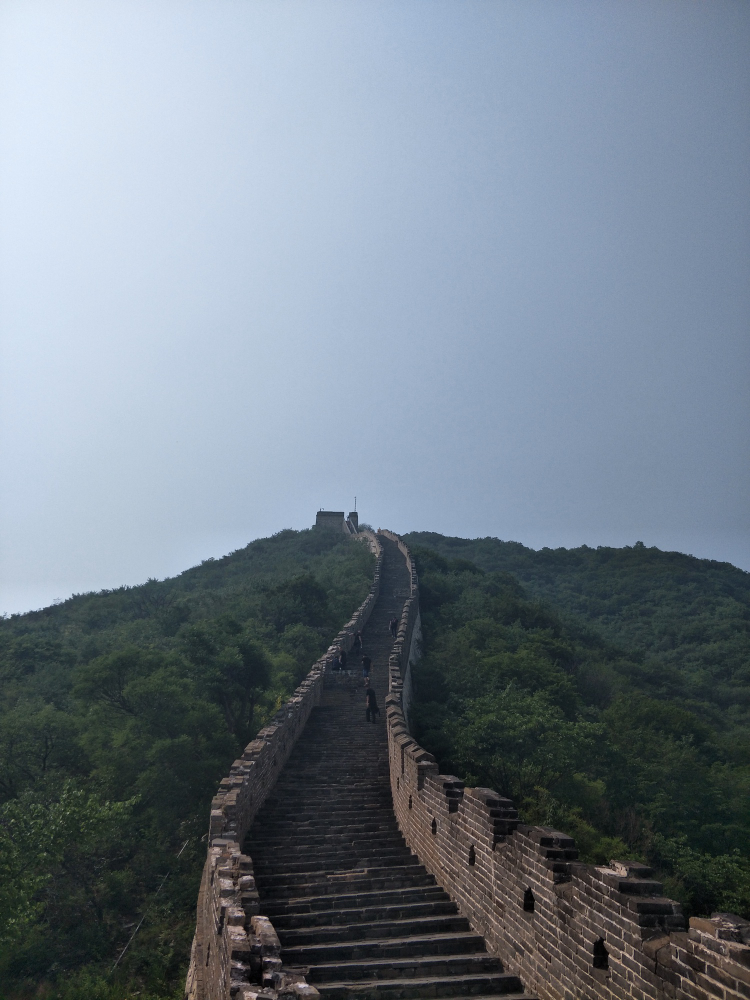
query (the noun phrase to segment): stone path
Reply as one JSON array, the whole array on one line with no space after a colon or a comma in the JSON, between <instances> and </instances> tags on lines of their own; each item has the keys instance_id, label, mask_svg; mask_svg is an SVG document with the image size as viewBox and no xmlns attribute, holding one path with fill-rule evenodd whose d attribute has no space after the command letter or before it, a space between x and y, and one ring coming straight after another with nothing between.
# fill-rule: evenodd
<instances>
[{"instance_id":1,"label":"stone path","mask_svg":"<svg viewBox=\"0 0 750 1000\"><path fill-rule=\"evenodd\" d=\"M504 972L501 962L487 954L483 938L472 932L466 919L458 915L457 907L407 848L395 822L390 793L384 701L387 690L387 663L392 641L387 627L391 617L399 615L409 587L404 560L394 543L380 537L385 549L380 595L364 634L364 648L373 659L373 681L382 715L376 725L365 723L364 688L359 661L349 677L330 677L321 706L314 710L275 787L251 828L244 848L253 859L262 912L271 919L281 941L284 969L299 968L326 1000L404 1000L421 997L526 997L517 977Z\"/></svg>"}]
</instances>

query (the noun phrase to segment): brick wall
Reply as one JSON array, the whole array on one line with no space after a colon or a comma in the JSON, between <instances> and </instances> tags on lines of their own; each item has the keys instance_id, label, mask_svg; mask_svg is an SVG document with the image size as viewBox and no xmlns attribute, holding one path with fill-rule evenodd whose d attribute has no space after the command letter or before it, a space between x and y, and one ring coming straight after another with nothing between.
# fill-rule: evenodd
<instances>
[{"instance_id":1,"label":"brick wall","mask_svg":"<svg viewBox=\"0 0 750 1000\"><path fill-rule=\"evenodd\" d=\"M411 588L390 659L390 690L386 700L392 794L398 823L410 847L454 899L475 930L485 935L488 948L522 979L526 989L547 1000L591 998L674 998L680 1000L750 998L750 924L733 915L715 915L711 920L691 919L688 931L679 904L663 896L661 885L651 878L651 870L637 863L612 861L609 866L596 867L578 862L574 840L557 830L520 824L513 802L486 788L467 788L458 778L440 774L436 761L411 736L407 720L410 664L418 651L414 638L419 629L418 580L407 546L391 532L381 532L397 542L411 572Z\"/></svg>"},{"instance_id":2,"label":"brick wall","mask_svg":"<svg viewBox=\"0 0 750 1000\"><path fill-rule=\"evenodd\" d=\"M278 941L269 919L261 915L251 859L240 850L253 819L276 781L313 708L320 703L326 667L341 646L351 650L355 632L364 628L379 594L382 549L374 533L365 531L358 533L378 558L370 594L335 638L325 655L319 659L288 701L235 761L211 803L208 852L199 892L195 933L185 991L186 1000L229 1000L230 995L250 1000L262 985L295 994L299 998L317 996L317 991L305 983L303 976L283 975Z\"/></svg>"}]
</instances>

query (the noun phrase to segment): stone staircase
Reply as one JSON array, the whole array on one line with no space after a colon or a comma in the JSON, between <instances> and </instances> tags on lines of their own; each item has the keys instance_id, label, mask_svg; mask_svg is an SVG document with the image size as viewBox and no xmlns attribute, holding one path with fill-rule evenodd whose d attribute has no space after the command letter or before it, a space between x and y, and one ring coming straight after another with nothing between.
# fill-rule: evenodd
<instances>
[{"instance_id":1,"label":"stone staircase","mask_svg":"<svg viewBox=\"0 0 750 1000\"><path fill-rule=\"evenodd\" d=\"M505 972L500 960L487 954L483 937L473 932L455 905L407 847L396 825L390 793L384 701L387 690L387 664L392 642L387 626L391 617L399 615L409 587L404 561L394 543L380 536L385 549L379 597L364 634L364 649L373 659L372 682L382 712L378 723L366 724L364 688L359 661L352 663L351 675L328 677L322 704L314 710L277 783L251 828L244 849L253 859L262 912L270 918L281 940L284 969L302 971L325 1000L403 1000L422 997L488 997L527 998L517 977Z\"/></svg>"}]
</instances>

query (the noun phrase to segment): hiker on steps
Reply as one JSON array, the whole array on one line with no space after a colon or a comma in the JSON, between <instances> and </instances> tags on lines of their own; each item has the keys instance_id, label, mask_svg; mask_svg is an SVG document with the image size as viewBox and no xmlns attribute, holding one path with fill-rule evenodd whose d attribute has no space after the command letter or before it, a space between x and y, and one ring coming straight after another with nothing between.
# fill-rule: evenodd
<instances>
[{"instance_id":1,"label":"hiker on steps","mask_svg":"<svg viewBox=\"0 0 750 1000\"><path fill-rule=\"evenodd\" d=\"M374 690L368 685L366 692L366 721L369 722L375 723L377 717L380 713L376 700L376 696Z\"/></svg>"},{"instance_id":2,"label":"hiker on steps","mask_svg":"<svg viewBox=\"0 0 750 1000\"><path fill-rule=\"evenodd\" d=\"M362 660L362 665L363 679L369 684L370 673L372 662L370 657L366 654L364 654Z\"/></svg>"},{"instance_id":3,"label":"hiker on steps","mask_svg":"<svg viewBox=\"0 0 750 1000\"><path fill-rule=\"evenodd\" d=\"M389 628L392 636L396 639L398 628L398 619L394 616L389 623Z\"/></svg>"},{"instance_id":4,"label":"hiker on steps","mask_svg":"<svg viewBox=\"0 0 750 1000\"><path fill-rule=\"evenodd\" d=\"M345 671L348 669L347 664L347 655L346 650L342 647L339 652L339 656L340 670Z\"/></svg>"},{"instance_id":5,"label":"hiker on steps","mask_svg":"<svg viewBox=\"0 0 750 1000\"><path fill-rule=\"evenodd\" d=\"M355 658L358 656L362 648L362 641L361 632L357 631L355 634L353 644L353 650Z\"/></svg>"}]
</instances>

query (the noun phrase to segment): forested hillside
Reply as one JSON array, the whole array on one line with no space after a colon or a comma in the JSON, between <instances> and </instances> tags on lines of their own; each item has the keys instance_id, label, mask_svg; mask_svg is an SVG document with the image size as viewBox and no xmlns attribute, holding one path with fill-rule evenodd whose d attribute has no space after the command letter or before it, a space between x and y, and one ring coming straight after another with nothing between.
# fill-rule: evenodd
<instances>
[{"instance_id":1,"label":"forested hillside","mask_svg":"<svg viewBox=\"0 0 750 1000\"><path fill-rule=\"evenodd\" d=\"M173 579L73 598L43 610L0 620L0 996L60 996L72 1000L181 995L205 850L209 803L219 781L247 742L283 702L368 592L375 560L365 545L325 531L285 531L217 560L209 560ZM143 923L114 972L115 962L143 918Z\"/></svg>"},{"instance_id":2,"label":"forested hillside","mask_svg":"<svg viewBox=\"0 0 750 1000\"><path fill-rule=\"evenodd\" d=\"M426 655L415 673L417 700L414 719L419 740L438 757L442 769L475 784L491 786L515 799L525 820L558 827L576 837L585 859L599 863L623 855L655 864L669 891L695 913L721 909L750 914L750 576L732 566L638 546L622 549L533 550L494 539L465 540L426 533L405 536L417 558Z\"/></svg>"},{"instance_id":3,"label":"forested hillside","mask_svg":"<svg viewBox=\"0 0 750 1000\"><path fill-rule=\"evenodd\" d=\"M174 579L74 598L41 611L0 620L0 995L14 1000L33 996L86 1000L180 996L192 929L210 799L232 760L283 701L367 593L374 559L364 545L322 531L284 532L218 560L209 560ZM750 574L730 566L638 546L628 549L533 550L495 539L457 540L429 533L406 536L418 562L426 654L415 672L417 738L437 756L443 770L513 797L526 820L555 826L575 836L585 859L597 862L628 856L654 863L671 893L696 914L721 909L750 915ZM112 967L137 929L120 965Z\"/></svg>"}]
</instances>

